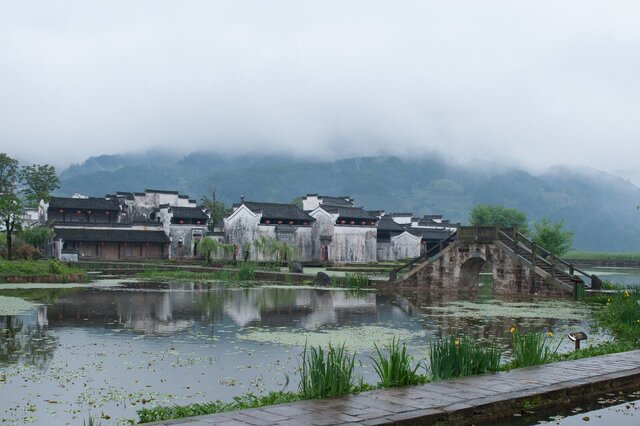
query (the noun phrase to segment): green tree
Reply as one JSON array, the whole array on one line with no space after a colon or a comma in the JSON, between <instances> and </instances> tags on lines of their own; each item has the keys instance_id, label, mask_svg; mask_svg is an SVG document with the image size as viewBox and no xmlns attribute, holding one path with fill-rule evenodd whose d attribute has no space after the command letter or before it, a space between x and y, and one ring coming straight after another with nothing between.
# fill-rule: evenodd
<instances>
[{"instance_id":1,"label":"green tree","mask_svg":"<svg viewBox=\"0 0 640 426\"><path fill-rule=\"evenodd\" d=\"M15 193L18 177L19 164L18 161L8 156L4 153L0 153L0 195Z\"/></svg>"},{"instance_id":2,"label":"green tree","mask_svg":"<svg viewBox=\"0 0 640 426\"><path fill-rule=\"evenodd\" d=\"M41 200L49 201L51 192L59 188L60 182L54 166L46 164L42 165L34 164L29 166L25 166L20 170L19 175L25 186L22 192L25 197L25 203L27 207L36 208Z\"/></svg>"},{"instance_id":3,"label":"green tree","mask_svg":"<svg viewBox=\"0 0 640 426\"><path fill-rule=\"evenodd\" d=\"M295 205L302 210L303 208L303 201L302 197L298 196L292 199L290 203Z\"/></svg>"},{"instance_id":4,"label":"green tree","mask_svg":"<svg viewBox=\"0 0 640 426\"><path fill-rule=\"evenodd\" d=\"M210 219L208 225L208 230L213 231L215 226L224 218L226 214L224 202L217 200L215 202L210 198L206 196L202 196L201 201L202 205L207 209L210 215Z\"/></svg>"},{"instance_id":5,"label":"green tree","mask_svg":"<svg viewBox=\"0 0 640 426\"><path fill-rule=\"evenodd\" d=\"M487 226L510 227L514 227L519 231L526 234L528 231L527 218L525 213L519 210L502 206L478 204L473 207L469 214L471 226Z\"/></svg>"},{"instance_id":6,"label":"green tree","mask_svg":"<svg viewBox=\"0 0 640 426\"><path fill-rule=\"evenodd\" d=\"M15 194L3 194L0 197L0 218L5 228L7 244L7 257L9 261L13 259L13 234L21 229L21 219L24 212L24 208L21 199Z\"/></svg>"},{"instance_id":7,"label":"green tree","mask_svg":"<svg viewBox=\"0 0 640 426\"><path fill-rule=\"evenodd\" d=\"M572 248L573 240L574 236L573 232L569 230L563 232L564 220L554 223L546 218L544 218L534 225L534 230L532 240L552 254L556 256L561 256Z\"/></svg>"},{"instance_id":8,"label":"green tree","mask_svg":"<svg viewBox=\"0 0 640 426\"><path fill-rule=\"evenodd\" d=\"M21 230L20 236L23 241L27 243L36 248L43 249L45 246L51 239L53 235L53 232L51 228L43 226L34 226L36 227L25 228Z\"/></svg>"},{"instance_id":9,"label":"green tree","mask_svg":"<svg viewBox=\"0 0 640 426\"><path fill-rule=\"evenodd\" d=\"M18 181L19 162L4 153L0 153L0 219L5 228L7 247L7 258L11 261L13 254L13 232L19 228L23 210L21 201L16 193L16 189Z\"/></svg>"}]
</instances>

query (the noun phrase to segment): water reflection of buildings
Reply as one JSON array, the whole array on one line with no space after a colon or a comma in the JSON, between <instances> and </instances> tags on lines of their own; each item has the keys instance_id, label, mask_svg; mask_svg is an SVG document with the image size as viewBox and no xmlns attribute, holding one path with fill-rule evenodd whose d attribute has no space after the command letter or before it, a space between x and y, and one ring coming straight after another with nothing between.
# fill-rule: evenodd
<instances>
[{"instance_id":1,"label":"water reflection of buildings","mask_svg":"<svg viewBox=\"0 0 640 426\"><path fill-rule=\"evenodd\" d=\"M238 325L242 327L250 325L291 326L293 318L297 320L306 328L312 329L325 325L338 323L345 314L353 313L376 312L376 297L374 293L360 293L354 296L344 291L334 290L303 289L257 288L246 291L237 291L230 293L230 297L224 302L224 313Z\"/></svg>"},{"instance_id":2,"label":"water reflection of buildings","mask_svg":"<svg viewBox=\"0 0 640 426\"><path fill-rule=\"evenodd\" d=\"M355 293L337 290L260 287L245 289L233 289L186 284L173 284L157 288L148 287L90 290L58 299L41 318L42 323L53 328L71 326L112 328L118 325L132 331L152 335L171 335L191 328L197 324L211 325L231 322L240 327L252 325L288 327L293 326L312 328L367 317L371 320L376 318L376 294L367 292Z\"/></svg>"}]
</instances>

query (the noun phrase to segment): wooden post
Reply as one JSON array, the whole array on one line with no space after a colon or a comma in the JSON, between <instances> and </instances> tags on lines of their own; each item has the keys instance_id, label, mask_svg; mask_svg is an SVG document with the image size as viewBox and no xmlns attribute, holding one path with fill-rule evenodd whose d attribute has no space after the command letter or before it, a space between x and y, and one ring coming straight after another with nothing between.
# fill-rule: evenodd
<instances>
[{"instance_id":1,"label":"wooden post","mask_svg":"<svg viewBox=\"0 0 640 426\"><path fill-rule=\"evenodd\" d=\"M536 252L536 244L532 242L531 257L531 261L534 268L535 268L535 260L537 255Z\"/></svg>"}]
</instances>

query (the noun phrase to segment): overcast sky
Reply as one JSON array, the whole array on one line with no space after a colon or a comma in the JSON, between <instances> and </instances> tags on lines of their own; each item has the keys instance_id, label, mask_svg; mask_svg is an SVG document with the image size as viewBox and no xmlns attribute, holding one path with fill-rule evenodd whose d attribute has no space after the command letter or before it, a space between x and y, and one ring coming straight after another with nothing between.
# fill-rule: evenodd
<instances>
[{"instance_id":1,"label":"overcast sky","mask_svg":"<svg viewBox=\"0 0 640 426\"><path fill-rule=\"evenodd\" d=\"M234 153L256 151L331 158L378 154L427 155L438 150L455 159L509 161L538 170L557 163L587 165L607 170L636 169L640 159L640 1L624 1L493 1L489 0L387 1L267 1L176 1L0 0L0 151L29 162L49 162L61 167L93 155L159 149L186 153L203 149Z\"/></svg>"}]
</instances>

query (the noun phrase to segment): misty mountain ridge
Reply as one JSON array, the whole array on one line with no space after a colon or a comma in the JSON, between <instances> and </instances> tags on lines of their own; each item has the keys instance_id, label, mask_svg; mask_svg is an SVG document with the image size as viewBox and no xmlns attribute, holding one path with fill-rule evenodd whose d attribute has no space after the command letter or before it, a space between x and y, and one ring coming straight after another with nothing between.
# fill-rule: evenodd
<instances>
[{"instance_id":1,"label":"misty mountain ridge","mask_svg":"<svg viewBox=\"0 0 640 426\"><path fill-rule=\"evenodd\" d=\"M523 170L499 164L483 163L470 166L452 164L437 156L409 159L387 156L354 158L332 161L305 159L274 155L258 155L232 156L196 152L181 157L165 153L105 155L90 158L81 164L73 165L60 173L61 187L56 194L67 196L77 193L99 197L117 191L141 191L145 189L175 190L198 199L215 186L217 197L228 205L239 200L242 194L248 201L289 202L295 197L311 193L354 196L358 204L368 209L383 209L388 212L413 212L416 216L426 214L441 214L455 222L467 223L469 209L476 204L494 204L523 210L532 223L544 217L556 221L564 218L566 228L575 231L575 249L599 251L638 251L640 247L640 212L637 208L640 198L640 188L622 178L596 169L565 166L554 166L543 173L535 175Z\"/></svg>"}]
</instances>

